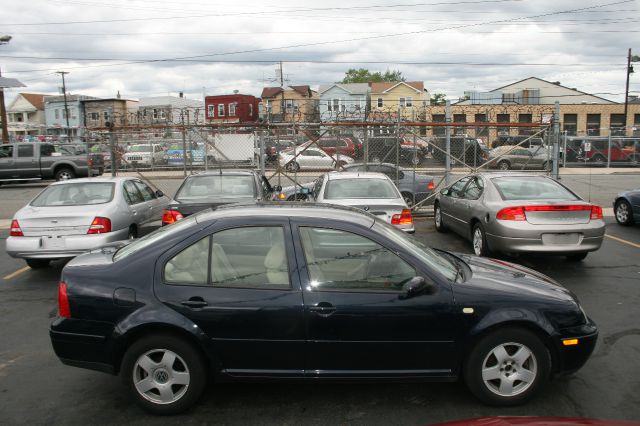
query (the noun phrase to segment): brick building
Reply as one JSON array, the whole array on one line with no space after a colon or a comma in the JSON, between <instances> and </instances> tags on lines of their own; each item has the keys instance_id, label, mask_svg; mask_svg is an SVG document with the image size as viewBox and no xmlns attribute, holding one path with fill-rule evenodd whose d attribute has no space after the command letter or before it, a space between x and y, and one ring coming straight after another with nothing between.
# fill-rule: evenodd
<instances>
[{"instance_id":1,"label":"brick building","mask_svg":"<svg viewBox=\"0 0 640 426\"><path fill-rule=\"evenodd\" d=\"M205 117L207 122L216 122L237 123L254 122L258 120L259 99L251 95L247 95L235 93L227 95L206 96L205 101L206 115Z\"/></svg>"}]
</instances>

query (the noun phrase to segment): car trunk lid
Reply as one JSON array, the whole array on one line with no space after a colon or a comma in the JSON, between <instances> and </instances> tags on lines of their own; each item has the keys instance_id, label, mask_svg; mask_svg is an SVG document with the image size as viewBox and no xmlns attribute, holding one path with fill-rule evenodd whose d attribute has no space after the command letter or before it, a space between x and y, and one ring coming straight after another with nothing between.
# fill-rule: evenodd
<instances>
[{"instance_id":1,"label":"car trunk lid","mask_svg":"<svg viewBox=\"0 0 640 426\"><path fill-rule=\"evenodd\" d=\"M79 235L87 233L92 222L96 216L100 216L101 207L94 207L87 205L80 206L48 207L28 207L21 211L21 215L18 219L20 226L25 236L58 235Z\"/></svg>"}]
</instances>

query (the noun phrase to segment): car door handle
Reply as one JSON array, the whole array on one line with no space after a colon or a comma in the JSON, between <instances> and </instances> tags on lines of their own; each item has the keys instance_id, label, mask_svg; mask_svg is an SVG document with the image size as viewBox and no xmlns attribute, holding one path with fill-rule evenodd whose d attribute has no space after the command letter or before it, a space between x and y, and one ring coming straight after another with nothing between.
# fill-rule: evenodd
<instances>
[{"instance_id":1,"label":"car door handle","mask_svg":"<svg viewBox=\"0 0 640 426\"><path fill-rule=\"evenodd\" d=\"M193 297L188 300L180 302L181 304L182 305L192 309L195 309L202 308L208 305L208 304L203 298L199 297Z\"/></svg>"},{"instance_id":2,"label":"car door handle","mask_svg":"<svg viewBox=\"0 0 640 426\"><path fill-rule=\"evenodd\" d=\"M327 317L334 313L336 309L333 305L327 302L321 302L316 305L309 307L309 311L317 314L320 316Z\"/></svg>"}]
</instances>

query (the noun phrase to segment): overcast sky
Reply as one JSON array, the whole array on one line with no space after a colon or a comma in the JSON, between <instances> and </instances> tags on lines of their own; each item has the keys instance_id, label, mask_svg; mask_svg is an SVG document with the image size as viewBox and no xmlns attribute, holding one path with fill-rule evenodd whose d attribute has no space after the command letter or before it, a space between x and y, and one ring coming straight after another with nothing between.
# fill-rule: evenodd
<instances>
[{"instance_id":1,"label":"overcast sky","mask_svg":"<svg viewBox=\"0 0 640 426\"><path fill-rule=\"evenodd\" d=\"M19 78L27 87L21 91L55 94L62 82L56 71L65 71L68 92L112 98L119 91L123 97L134 99L184 92L187 97L201 100L204 94L225 94L234 90L259 96L263 87L280 85L275 76L278 62L282 60L286 84L315 86L340 80L348 68L364 67L372 70L399 69L408 80L424 81L429 92L443 92L454 101L466 90L490 90L533 75L619 102L624 99L627 48L640 55L639 1L559 0L495 0L491 1L391 0L258 1L238 2L143 0L31 0L27 1L3 1L0 17L0 33L14 37L9 44L0 46L0 65L3 76ZM631 78L630 93L640 93L640 63ZM8 90L9 101L17 94L17 89Z\"/></svg>"}]
</instances>

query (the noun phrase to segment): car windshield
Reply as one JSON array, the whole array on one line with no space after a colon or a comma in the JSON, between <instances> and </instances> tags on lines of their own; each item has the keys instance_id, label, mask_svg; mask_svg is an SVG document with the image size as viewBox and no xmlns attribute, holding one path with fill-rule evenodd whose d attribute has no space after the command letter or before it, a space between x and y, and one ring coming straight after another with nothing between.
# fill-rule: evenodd
<instances>
[{"instance_id":1,"label":"car windshield","mask_svg":"<svg viewBox=\"0 0 640 426\"><path fill-rule=\"evenodd\" d=\"M426 245L414 237L379 219L376 219L372 229L382 234L408 250L413 254L417 256L427 265L441 274L447 279L454 282L458 274L458 268L457 264L447 257Z\"/></svg>"},{"instance_id":2,"label":"car windshield","mask_svg":"<svg viewBox=\"0 0 640 426\"><path fill-rule=\"evenodd\" d=\"M539 176L515 176L513 177L500 177L492 178L493 185L495 185L503 200L507 201L514 200L579 200L580 198L561 185L550 179Z\"/></svg>"},{"instance_id":3,"label":"car windshield","mask_svg":"<svg viewBox=\"0 0 640 426\"><path fill-rule=\"evenodd\" d=\"M252 175L207 175L205 176L194 176L187 179L178 191L175 197L175 201L180 201L213 200L221 198L244 198L256 196L255 180Z\"/></svg>"},{"instance_id":4,"label":"car windshield","mask_svg":"<svg viewBox=\"0 0 640 426\"><path fill-rule=\"evenodd\" d=\"M56 185L51 185L41 192L29 205L36 207L65 206L102 204L110 202L113 198L115 185L111 182L83 182L79 183L68 183Z\"/></svg>"},{"instance_id":5,"label":"car windshield","mask_svg":"<svg viewBox=\"0 0 640 426\"><path fill-rule=\"evenodd\" d=\"M324 194L324 199L343 199L364 198L368 199L375 198L382 198L387 199L400 198L393 183L385 179L371 178L356 178L354 179L344 179L328 180Z\"/></svg>"},{"instance_id":6,"label":"car windshield","mask_svg":"<svg viewBox=\"0 0 640 426\"><path fill-rule=\"evenodd\" d=\"M147 145L134 145L129 148L129 152L151 152L151 146Z\"/></svg>"},{"instance_id":7,"label":"car windshield","mask_svg":"<svg viewBox=\"0 0 640 426\"><path fill-rule=\"evenodd\" d=\"M174 235L182 232L196 221L196 215L192 215L173 224L161 227L141 238L135 240L117 250L113 258L114 262L125 258L155 243L164 238L169 238Z\"/></svg>"}]
</instances>

